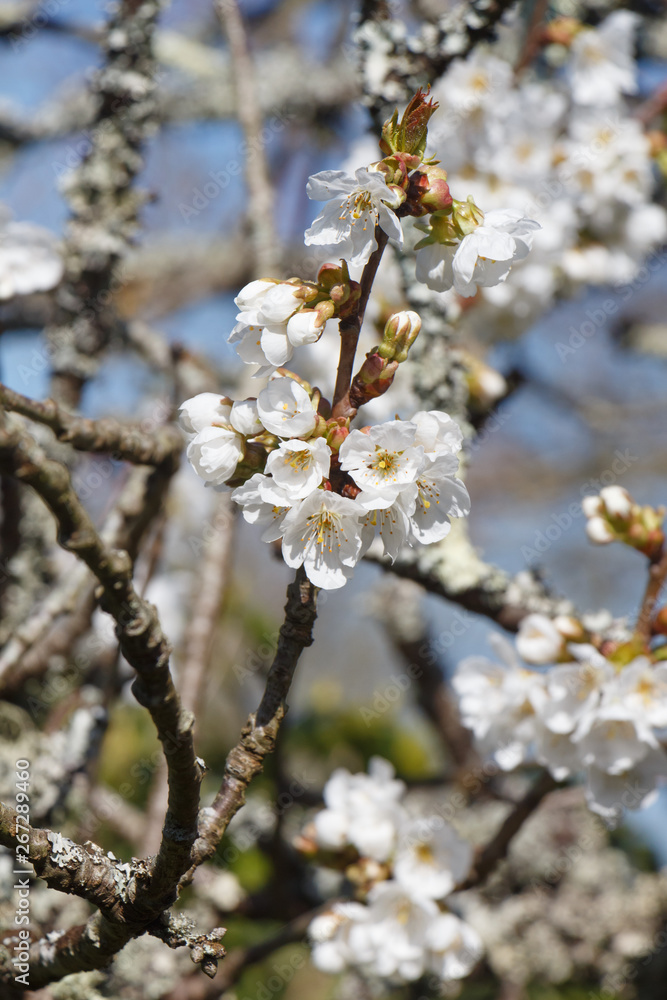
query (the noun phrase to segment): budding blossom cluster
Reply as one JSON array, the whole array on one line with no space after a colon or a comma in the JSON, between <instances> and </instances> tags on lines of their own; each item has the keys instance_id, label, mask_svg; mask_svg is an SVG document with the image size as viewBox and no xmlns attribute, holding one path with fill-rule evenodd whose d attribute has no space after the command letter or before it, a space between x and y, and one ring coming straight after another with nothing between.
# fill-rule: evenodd
<instances>
[{"instance_id":1,"label":"budding blossom cluster","mask_svg":"<svg viewBox=\"0 0 667 1000\"><path fill-rule=\"evenodd\" d=\"M316 861L344 871L349 881L357 886L357 900L335 903L329 911L313 919L309 929L315 966L332 974L351 968L369 978L379 978L396 984L415 981L428 972L444 980L461 979L470 973L482 955L482 942L474 929L446 908L445 900L470 871L473 850L441 817L412 817L405 806L405 784L395 778L392 764L376 756L370 762L369 773L352 774L342 768L335 771L324 788L325 809L318 813L299 839L298 846Z\"/></svg>"},{"instance_id":2,"label":"budding blossom cluster","mask_svg":"<svg viewBox=\"0 0 667 1000\"><path fill-rule=\"evenodd\" d=\"M447 242L447 220L432 218L426 230L434 242L417 244L417 278L435 290L462 334L474 333L488 340L490 332L512 337L525 330L559 298L576 294L586 285L632 286L646 257L667 239L667 211L657 200L665 157L665 134L647 129L635 114L638 70L634 52L639 15L617 9L594 28L570 18L552 19L544 31L545 50L538 69L526 66L519 74L495 47L477 46L467 59L455 59L432 89L440 109L429 130L426 153L446 161L450 191L462 191L484 210L484 219L472 238L457 234L460 249ZM488 281L485 273L525 258L525 245L531 246L530 258L508 270L503 281ZM564 336L557 350L565 362L580 344ZM351 162L368 151L366 138L351 151ZM470 285L468 279L475 250L479 254ZM476 292L474 309L460 299Z\"/></svg>"},{"instance_id":3,"label":"budding blossom cluster","mask_svg":"<svg viewBox=\"0 0 667 1000\"><path fill-rule=\"evenodd\" d=\"M411 421L397 420L362 431L328 426L317 412L306 389L293 378L277 376L255 399L234 402L207 392L183 403L180 410L181 425L190 438L186 454L195 470L208 484L223 490L236 477L247 479L231 493L248 522L260 525L264 541L282 540L282 557L291 568L303 565L310 580L317 586L330 590L343 586L378 532L386 553L394 560L402 544L428 543L442 539L449 532L451 516L463 516L469 512L469 498L464 485L456 476L462 434L453 420L438 411L418 412ZM331 482L344 482L345 495L333 491ZM263 472L252 472L253 463L262 462Z\"/></svg>"},{"instance_id":4,"label":"budding blossom cluster","mask_svg":"<svg viewBox=\"0 0 667 1000\"><path fill-rule=\"evenodd\" d=\"M281 540L283 558L290 567L302 566L314 585L330 590L343 586L377 535L392 562L404 545L431 544L447 536L451 517L467 516L470 506L467 490L457 476L462 433L450 417L438 411L419 411L409 420L394 419L372 427L352 428L358 408L388 391L420 330L421 318L411 310L396 313L386 322L382 342L369 352L343 394L332 403L285 367L298 348L319 340L329 319L339 321L341 333L360 328L365 306L361 283L350 279L348 264L365 267L374 253L380 255L387 239L402 244L401 217L430 218L417 256L417 269L427 283L456 288L461 295L474 296L477 287L503 283L513 263L527 257L537 224L510 210L484 214L469 196L465 203L451 197L446 172L424 154L428 123L437 106L419 91L398 120L398 112L384 124L380 146L386 158L349 174L328 170L309 178L308 196L328 202L305 235L306 241L343 255L339 264L323 264L315 281L260 279L245 285L235 300L239 313L230 338L243 362L255 366L254 376L270 378L256 398L234 402L207 392L181 405L181 424L189 439L187 455L197 474L215 489L233 489L232 499L241 506L245 520L260 525L265 542Z\"/></svg>"}]
</instances>

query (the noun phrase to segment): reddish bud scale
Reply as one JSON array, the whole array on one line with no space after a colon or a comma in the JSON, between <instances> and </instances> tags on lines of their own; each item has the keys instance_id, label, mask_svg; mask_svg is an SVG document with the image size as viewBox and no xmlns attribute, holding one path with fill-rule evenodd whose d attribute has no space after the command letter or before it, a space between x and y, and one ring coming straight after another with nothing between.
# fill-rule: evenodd
<instances>
[{"instance_id":1,"label":"reddish bud scale","mask_svg":"<svg viewBox=\"0 0 667 1000\"><path fill-rule=\"evenodd\" d=\"M403 152L422 156L425 148L428 124L430 118L438 107L438 103L427 97L427 93L420 89L408 104L399 123L397 109L392 117L383 124L380 147L384 153Z\"/></svg>"}]
</instances>

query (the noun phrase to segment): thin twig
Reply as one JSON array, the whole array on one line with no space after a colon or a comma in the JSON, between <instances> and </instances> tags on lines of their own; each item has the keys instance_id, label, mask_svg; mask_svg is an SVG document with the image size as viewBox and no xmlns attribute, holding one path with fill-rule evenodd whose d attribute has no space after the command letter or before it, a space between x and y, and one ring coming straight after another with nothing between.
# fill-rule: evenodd
<instances>
[{"instance_id":1,"label":"thin twig","mask_svg":"<svg viewBox=\"0 0 667 1000\"><path fill-rule=\"evenodd\" d=\"M199 570L197 592L193 595L192 614L184 640L183 666L179 671L180 686L184 705L188 710L196 712L203 690L203 684L226 586L228 580L229 564L232 548L234 516L228 496L222 493L213 520L215 527L206 544Z\"/></svg>"},{"instance_id":2,"label":"thin twig","mask_svg":"<svg viewBox=\"0 0 667 1000\"><path fill-rule=\"evenodd\" d=\"M238 118L245 135L246 146L249 151L246 162L246 180L248 188L248 218L253 246L255 270L258 277L274 275L280 260L280 250L274 223L274 200L262 135L263 120L255 84L257 75L249 49L244 23L236 0L216 0L215 7L228 38L234 74Z\"/></svg>"},{"instance_id":3,"label":"thin twig","mask_svg":"<svg viewBox=\"0 0 667 1000\"><path fill-rule=\"evenodd\" d=\"M648 580L642 600L634 635L647 644L651 638L653 614L667 576L667 546L665 546L655 559L650 561Z\"/></svg>"},{"instance_id":4,"label":"thin twig","mask_svg":"<svg viewBox=\"0 0 667 1000\"><path fill-rule=\"evenodd\" d=\"M512 810L490 842L478 851L471 872L465 880L456 887L456 891L463 891L474 887L484 882L501 860L505 858L512 840L524 823L537 808L544 797L559 786L547 770L543 770L540 776L531 788Z\"/></svg>"},{"instance_id":5,"label":"thin twig","mask_svg":"<svg viewBox=\"0 0 667 1000\"><path fill-rule=\"evenodd\" d=\"M244 803L246 789L253 777L261 771L266 756L273 752L278 731L286 710L286 700L297 663L303 649L312 644L312 631L316 616L316 602L317 588L312 585L301 566L288 588L284 622L280 629L277 650L268 675L262 699L256 713L250 715L239 741L227 756L222 784L211 806L201 810L199 824L199 836L192 850L193 865L181 881L182 885L189 884L197 866L213 855L231 819Z\"/></svg>"},{"instance_id":6,"label":"thin twig","mask_svg":"<svg viewBox=\"0 0 667 1000\"><path fill-rule=\"evenodd\" d=\"M361 292L356 309L352 315L341 320L339 326L341 341L340 354L333 399L332 417L352 417L356 412L356 408L350 406L349 393L351 384L358 341L370 293L383 253L389 238L377 225L375 231L376 247L365 266L360 282Z\"/></svg>"}]
</instances>

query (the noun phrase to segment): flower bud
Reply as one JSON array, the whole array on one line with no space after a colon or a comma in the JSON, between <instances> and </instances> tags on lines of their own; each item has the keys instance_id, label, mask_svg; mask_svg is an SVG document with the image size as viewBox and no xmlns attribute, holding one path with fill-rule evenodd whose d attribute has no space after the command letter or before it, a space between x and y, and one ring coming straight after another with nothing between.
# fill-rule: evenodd
<instances>
[{"instance_id":1,"label":"flower bud","mask_svg":"<svg viewBox=\"0 0 667 1000\"><path fill-rule=\"evenodd\" d=\"M629 520L633 506L633 500L627 490L617 485L605 487L600 491L600 499L604 504L607 514L614 518L619 518L625 520Z\"/></svg>"},{"instance_id":2,"label":"flower bud","mask_svg":"<svg viewBox=\"0 0 667 1000\"><path fill-rule=\"evenodd\" d=\"M419 200L422 206L431 212L447 209L454 203L447 181L447 171L437 166L427 165L422 168L417 180L417 184L419 191Z\"/></svg>"},{"instance_id":3,"label":"flower bud","mask_svg":"<svg viewBox=\"0 0 667 1000\"><path fill-rule=\"evenodd\" d=\"M596 544L607 544L615 540L616 536L607 522L600 516L594 516L589 519L586 526L586 532L590 540Z\"/></svg>"},{"instance_id":4,"label":"flower bud","mask_svg":"<svg viewBox=\"0 0 667 1000\"><path fill-rule=\"evenodd\" d=\"M468 196L466 202L453 200L452 205L452 222L459 232L461 238L473 232L484 220L484 214L475 204L472 196Z\"/></svg>"},{"instance_id":5,"label":"flower bud","mask_svg":"<svg viewBox=\"0 0 667 1000\"><path fill-rule=\"evenodd\" d=\"M421 158L424 153L426 145L428 121L438 106L437 102L427 98L427 93L420 89L407 106L399 122L397 108L389 121L385 121L382 130L382 137L380 141L380 149L386 154L401 152L417 155Z\"/></svg>"},{"instance_id":6,"label":"flower bud","mask_svg":"<svg viewBox=\"0 0 667 1000\"><path fill-rule=\"evenodd\" d=\"M566 615L557 615L553 620L553 624L564 638L570 641L583 642L586 636L586 631L581 622L572 616Z\"/></svg>"},{"instance_id":7,"label":"flower bud","mask_svg":"<svg viewBox=\"0 0 667 1000\"><path fill-rule=\"evenodd\" d=\"M602 513L604 506L598 495L587 495L582 500L582 508L584 515L588 518L594 517Z\"/></svg>"},{"instance_id":8,"label":"flower bud","mask_svg":"<svg viewBox=\"0 0 667 1000\"><path fill-rule=\"evenodd\" d=\"M340 265L332 263L326 263L321 266L317 275L317 283L324 291L328 291L335 286L349 284L350 278L347 263L342 259Z\"/></svg>"},{"instance_id":9,"label":"flower bud","mask_svg":"<svg viewBox=\"0 0 667 1000\"><path fill-rule=\"evenodd\" d=\"M344 440L349 434L348 420L344 418L332 419L326 422L325 428L323 436L333 452L337 453Z\"/></svg>"},{"instance_id":10,"label":"flower bud","mask_svg":"<svg viewBox=\"0 0 667 1000\"><path fill-rule=\"evenodd\" d=\"M407 359L409 349L413 344L421 329L421 319L416 312L410 310L399 312L391 316L385 325L382 344L378 347L378 355L382 358L400 363Z\"/></svg>"}]
</instances>

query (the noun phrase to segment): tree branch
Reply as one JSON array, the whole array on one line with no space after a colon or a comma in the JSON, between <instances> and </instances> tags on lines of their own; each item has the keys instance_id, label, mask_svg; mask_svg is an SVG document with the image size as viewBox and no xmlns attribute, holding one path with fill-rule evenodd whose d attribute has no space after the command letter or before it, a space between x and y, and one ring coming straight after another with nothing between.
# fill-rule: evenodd
<instances>
[{"instance_id":1,"label":"tree branch","mask_svg":"<svg viewBox=\"0 0 667 1000\"><path fill-rule=\"evenodd\" d=\"M543 770L534 785L516 805L507 817L496 834L487 845L477 851L471 872L462 884L457 886L455 891L464 891L483 883L501 860L505 858L512 840L529 817L537 808L544 797L559 786L547 770Z\"/></svg>"},{"instance_id":2,"label":"tree branch","mask_svg":"<svg viewBox=\"0 0 667 1000\"><path fill-rule=\"evenodd\" d=\"M250 715L244 728L240 740L227 756L222 784L211 806L201 810L199 824L199 836L192 850L193 865L181 881L181 886L189 883L196 867L214 854L231 819L244 803L246 789L253 777L261 771L266 756L273 752L278 731L286 710L286 700L297 663L302 650L313 643L312 631L316 616L316 601L317 589L312 585L301 567L288 588L284 622L280 629L277 650L267 678L265 689L257 712Z\"/></svg>"},{"instance_id":3,"label":"tree branch","mask_svg":"<svg viewBox=\"0 0 667 1000\"><path fill-rule=\"evenodd\" d=\"M134 934L157 917L176 898L178 880L190 863L190 852L196 836L202 764L195 755L193 740L194 717L183 709L169 672L170 645L162 633L154 607L139 597L133 587L131 561L125 551L108 548L97 533L91 520L73 491L66 467L46 457L40 448L22 428L6 419L0 429L0 470L31 486L53 512L58 525L58 541L65 549L76 553L96 575L101 585L101 607L113 616L122 652L138 674L132 689L137 699L151 714L167 760L169 776L169 801L159 852L150 862L140 862L142 878L134 877L123 912L126 929L112 931L99 921L107 919L102 913L86 926L69 932L54 946L48 959L38 947L32 972L35 987L65 975L63 961L69 972L100 966L88 964L92 961L104 964L111 955L101 946L105 940L112 949Z\"/></svg>"},{"instance_id":4,"label":"tree branch","mask_svg":"<svg viewBox=\"0 0 667 1000\"><path fill-rule=\"evenodd\" d=\"M215 9L228 37L234 77L237 115L246 139L247 154L245 175L248 188L248 217L254 253L254 269L257 277L274 275L280 260L280 249L274 224L274 200L262 136L263 119L258 99L256 84L257 75L249 49L243 19L236 0L216 0Z\"/></svg>"},{"instance_id":5,"label":"tree branch","mask_svg":"<svg viewBox=\"0 0 667 1000\"><path fill-rule=\"evenodd\" d=\"M94 453L111 453L116 458L137 464L158 465L170 463L177 467L183 445L182 434L172 425L157 426L149 435L136 425L123 424L112 418L90 419L70 414L54 400L34 401L0 384L0 405L7 410L19 413L50 428L59 441L71 444L77 450Z\"/></svg>"}]
</instances>

